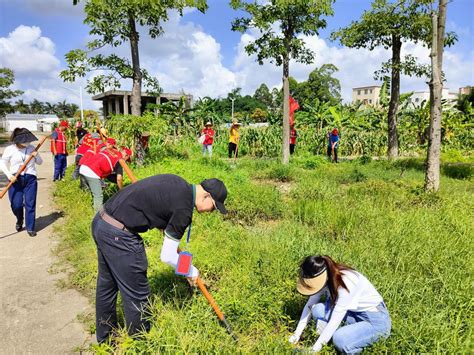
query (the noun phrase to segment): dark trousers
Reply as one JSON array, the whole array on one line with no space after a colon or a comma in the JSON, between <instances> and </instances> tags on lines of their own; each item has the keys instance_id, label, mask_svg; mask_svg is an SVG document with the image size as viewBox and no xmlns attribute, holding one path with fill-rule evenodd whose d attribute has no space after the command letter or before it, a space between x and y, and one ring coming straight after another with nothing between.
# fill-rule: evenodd
<instances>
[{"instance_id":1,"label":"dark trousers","mask_svg":"<svg viewBox=\"0 0 474 355\"><path fill-rule=\"evenodd\" d=\"M230 142L229 141L228 150L228 154L229 158L237 157L238 156L237 145L237 144Z\"/></svg>"},{"instance_id":2,"label":"dark trousers","mask_svg":"<svg viewBox=\"0 0 474 355\"><path fill-rule=\"evenodd\" d=\"M75 168L72 174L72 179L76 180L79 176L79 171L80 167L79 163L80 159L84 156L81 154L76 154L75 159Z\"/></svg>"},{"instance_id":3,"label":"dark trousers","mask_svg":"<svg viewBox=\"0 0 474 355\"><path fill-rule=\"evenodd\" d=\"M294 152L295 148L295 144L290 144L290 154L292 155Z\"/></svg>"},{"instance_id":4,"label":"dark trousers","mask_svg":"<svg viewBox=\"0 0 474 355\"><path fill-rule=\"evenodd\" d=\"M35 231L35 215L37 191L37 179L35 175L25 174L18 177L16 182L12 185L8 191L11 207L12 210L17 219L17 224L22 224L24 219L24 208L26 213L26 227L27 231Z\"/></svg>"},{"instance_id":5,"label":"dark trousers","mask_svg":"<svg viewBox=\"0 0 474 355\"><path fill-rule=\"evenodd\" d=\"M54 175L53 180L58 180L62 179L65 175L67 163L67 155L65 154L58 154L54 156Z\"/></svg>"},{"instance_id":6,"label":"dark trousers","mask_svg":"<svg viewBox=\"0 0 474 355\"><path fill-rule=\"evenodd\" d=\"M336 146L334 149L334 160L337 164L338 160L338 152L337 154L338 149ZM327 149L327 155L331 160L332 156L332 151L331 146L328 146Z\"/></svg>"},{"instance_id":7,"label":"dark trousers","mask_svg":"<svg viewBox=\"0 0 474 355\"><path fill-rule=\"evenodd\" d=\"M149 331L149 321L144 318L150 292L147 276L148 263L142 238L138 234L134 234L127 231L123 231L103 221L97 213L92 223L92 235L97 246L98 262L98 272L96 294L96 336L99 343L107 340L117 326L117 316L116 312L117 294L120 291L124 308L126 326L131 336L141 330Z\"/></svg>"}]
</instances>

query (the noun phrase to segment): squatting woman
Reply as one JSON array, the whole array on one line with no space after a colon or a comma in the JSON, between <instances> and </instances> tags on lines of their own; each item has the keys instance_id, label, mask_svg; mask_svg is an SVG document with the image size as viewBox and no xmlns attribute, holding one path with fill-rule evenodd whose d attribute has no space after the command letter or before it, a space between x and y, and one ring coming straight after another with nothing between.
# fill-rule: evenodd
<instances>
[{"instance_id":1,"label":"squatting woman","mask_svg":"<svg viewBox=\"0 0 474 355\"><path fill-rule=\"evenodd\" d=\"M332 339L334 345L338 351L345 353L355 353L359 352L379 339L388 337L391 329L391 319L382 297L371 283L361 274L347 265L337 263L328 256L307 256L300 266L300 275L297 285L298 292L306 296L310 296L303 310L300 320L294 333L288 340L295 345L299 341L301 334L312 317L316 323L316 327L319 337L311 349L316 352L320 351L322 347ZM341 326L342 321L346 324ZM325 298L325 302L320 301Z\"/></svg>"}]
</instances>

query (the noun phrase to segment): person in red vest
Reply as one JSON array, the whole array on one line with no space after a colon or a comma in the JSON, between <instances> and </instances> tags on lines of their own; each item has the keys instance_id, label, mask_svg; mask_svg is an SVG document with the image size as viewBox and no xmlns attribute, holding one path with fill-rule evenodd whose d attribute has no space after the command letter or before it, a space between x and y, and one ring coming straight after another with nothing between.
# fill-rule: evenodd
<instances>
[{"instance_id":1,"label":"person in red vest","mask_svg":"<svg viewBox=\"0 0 474 355\"><path fill-rule=\"evenodd\" d=\"M53 132L51 136L51 151L54 157L54 172L53 181L57 181L62 179L65 175L67 164L67 138L65 132L69 126L67 120L62 120L57 128Z\"/></svg>"},{"instance_id":2,"label":"person in red vest","mask_svg":"<svg viewBox=\"0 0 474 355\"><path fill-rule=\"evenodd\" d=\"M290 154L293 154L295 149L297 136L297 132L295 128L293 123L290 127Z\"/></svg>"},{"instance_id":3,"label":"person in red vest","mask_svg":"<svg viewBox=\"0 0 474 355\"><path fill-rule=\"evenodd\" d=\"M212 156L212 149L213 141L215 133L212 127L212 123L211 122L207 122L204 129L202 131L202 135L206 136L205 137L205 138L202 145L203 156L206 156L206 150L208 153L210 159Z\"/></svg>"},{"instance_id":4,"label":"person in red vest","mask_svg":"<svg viewBox=\"0 0 474 355\"><path fill-rule=\"evenodd\" d=\"M93 152L95 154L99 149L103 143L100 137L99 132L94 132L90 133L86 133L79 141L79 144L76 150L75 162L76 164L72 177L73 179L77 179L79 177L80 161L85 154L89 152ZM81 187L85 187L84 186L81 180Z\"/></svg>"},{"instance_id":5,"label":"person in red vest","mask_svg":"<svg viewBox=\"0 0 474 355\"><path fill-rule=\"evenodd\" d=\"M122 149L123 153L115 148L116 141L112 138L107 138L104 146L101 150L94 154L93 153L84 155L80 162L80 168L79 172L85 181L93 196L93 202L94 208L97 212L102 207L103 201L102 179L106 178L117 170L117 165L120 159L128 159L129 150ZM117 174L117 181L120 188L122 184L122 173Z\"/></svg>"}]
</instances>

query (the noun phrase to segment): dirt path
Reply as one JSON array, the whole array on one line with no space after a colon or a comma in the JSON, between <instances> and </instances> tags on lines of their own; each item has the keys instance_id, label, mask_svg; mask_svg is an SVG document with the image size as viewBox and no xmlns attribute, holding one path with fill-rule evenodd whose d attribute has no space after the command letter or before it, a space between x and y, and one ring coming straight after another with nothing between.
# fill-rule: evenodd
<instances>
[{"instance_id":1,"label":"dirt path","mask_svg":"<svg viewBox=\"0 0 474 355\"><path fill-rule=\"evenodd\" d=\"M90 343L91 338L85 331L83 326L77 319L77 315L83 312L91 312L92 308L87 299L76 291L60 289L56 284L59 279L64 278L64 274L50 274L48 270L55 260L50 251L58 243L50 237L55 223L61 223L60 213L52 207L51 193L54 186L52 181L53 165L52 158L49 152L49 144L45 143L41 150L44 163L38 167L38 192L36 222L37 236L32 238L24 231L18 233L14 230L16 220L11 211L7 194L0 202L0 354L17 354L21 353L44 354L59 354L72 353L76 349ZM0 190L6 185L6 177L0 172ZM4 145L0 150L3 154Z\"/></svg>"}]
</instances>

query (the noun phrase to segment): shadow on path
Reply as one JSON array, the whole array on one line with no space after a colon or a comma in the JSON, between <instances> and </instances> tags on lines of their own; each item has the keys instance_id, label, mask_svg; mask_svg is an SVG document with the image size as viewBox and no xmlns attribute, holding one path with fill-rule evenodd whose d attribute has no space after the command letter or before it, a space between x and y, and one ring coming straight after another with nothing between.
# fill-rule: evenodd
<instances>
[{"instance_id":1,"label":"shadow on path","mask_svg":"<svg viewBox=\"0 0 474 355\"><path fill-rule=\"evenodd\" d=\"M37 232L38 232L44 229L55 222L58 219L64 216L64 214L61 210L60 212L55 211L57 212L53 212L46 216L42 216L36 219L35 228Z\"/></svg>"}]
</instances>

